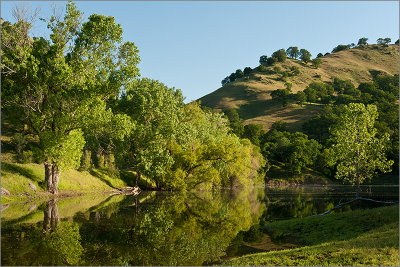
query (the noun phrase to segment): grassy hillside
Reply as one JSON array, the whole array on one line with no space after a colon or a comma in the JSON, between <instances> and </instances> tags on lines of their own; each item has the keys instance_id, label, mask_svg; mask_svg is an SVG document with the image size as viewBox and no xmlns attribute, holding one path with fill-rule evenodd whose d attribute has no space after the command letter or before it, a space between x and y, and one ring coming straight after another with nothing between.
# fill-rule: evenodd
<instances>
[{"instance_id":1,"label":"grassy hillside","mask_svg":"<svg viewBox=\"0 0 400 267\"><path fill-rule=\"evenodd\" d=\"M295 236L299 244L306 245L299 248L258 253L237 258L228 261L223 265L240 266L351 266L365 265L366 266L399 266L399 253L398 255L399 244L398 205L395 206L345 212L331 215L288 220L275 222L268 226L278 230L284 233L289 233Z\"/></svg>"},{"instance_id":2,"label":"grassy hillside","mask_svg":"<svg viewBox=\"0 0 400 267\"><path fill-rule=\"evenodd\" d=\"M303 90L312 82L331 82L335 78L339 78L343 80L349 80L356 86L362 82L369 82L373 80L373 76L377 74L384 74L393 75L399 73L399 49L398 45L392 45L385 47L375 45L371 45L367 47L358 47L331 54L321 57L322 63L318 69L314 68L311 63L305 64L299 60L289 59L282 63L277 63L273 66L269 66L265 72L257 72L253 71L248 78L242 78L230 83L207 95L199 99L203 105L220 110L231 108L238 109L238 113L244 120L245 124L253 123L262 124L267 131L273 122L281 120L285 120L290 128L294 130L299 130L301 126L302 122L316 115L322 106L317 104L308 104L303 106L295 105L291 105L284 107L271 100L270 92L277 89L285 89L285 82L280 79L282 75L273 70L275 66L280 67L281 71L289 71L293 66L298 67L300 73L296 76L289 76L286 81L293 84L292 91L294 93Z\"/></svg>"}]
</instances>

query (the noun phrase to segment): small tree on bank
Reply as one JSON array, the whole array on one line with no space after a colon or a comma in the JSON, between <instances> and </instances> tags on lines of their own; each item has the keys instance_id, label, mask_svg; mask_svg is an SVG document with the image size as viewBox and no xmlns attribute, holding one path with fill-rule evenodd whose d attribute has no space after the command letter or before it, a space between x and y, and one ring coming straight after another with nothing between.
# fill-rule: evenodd
<instances>
[{"instance_id":1,"label":"small tree on bank","mask_svg":"<svg viewBox=\"0 0 400 267\"><path fill-rule=\"evenodd\" d=\"M380 138L376 136L377 131L374 127L375 120L378 116L377 107L374 105L365 105L361 103L350 103L345 109L339 119L337 124L332 129L332 136L334 155L338 163L337 168L336 178L350 181L353 185L356 184L356 197L359 197L359 185L366 179L370 179L378 168L381 172L388 172L394 161L387 160L385 155L386 145L389 140L389 135L387 134Z\"/></svg>"}]
</instances>

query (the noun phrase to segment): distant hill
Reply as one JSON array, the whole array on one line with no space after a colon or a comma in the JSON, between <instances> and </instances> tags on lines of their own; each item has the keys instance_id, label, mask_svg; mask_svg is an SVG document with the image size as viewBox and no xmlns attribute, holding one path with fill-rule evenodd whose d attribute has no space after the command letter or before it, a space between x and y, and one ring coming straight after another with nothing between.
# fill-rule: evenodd
<instances>
[{"instance_id":1,"label":"distant hill","mask_svg":"<svg viewBox=\"0 0 400 267\"><path fill-rule=\"evenodd\" d=\"M378 74L394 75L399 73L399 45L384 46L380 45L371 45L364 47L358 47L334 53L321 57L322 63L317 70L310 63L306 64L299 60L289 58L283 63L276 63L272 66L268 66L263 72L253 70L249 77L242 78L230 83L199 99L203 105L222 111L229 108L237 109L245 124L253 123L262 124L267 131L274 121L285 120L291 130L300 130L303 122L316 115L323 105L319 104L308 104L301 106L293 104L283 107L271 99L270 92L277 89L285 89L285 82L280 79L282 75L274 71L274 66L279 66L282 71L289 71L294 66L298 67L300 74L287 77L286 81L292 83L292 94L303 90L312 82L332 82L335 77L344 80L350 80L357 87L359 83L372 81L374 76ZM227 74L232 70L227 70Z\"/></svg>"}]
</instances>

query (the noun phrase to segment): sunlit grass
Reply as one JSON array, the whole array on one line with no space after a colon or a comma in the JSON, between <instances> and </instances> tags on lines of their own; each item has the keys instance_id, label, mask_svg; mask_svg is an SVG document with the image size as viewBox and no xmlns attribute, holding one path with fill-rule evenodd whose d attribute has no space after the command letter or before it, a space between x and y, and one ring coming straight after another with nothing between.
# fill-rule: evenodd
<instances>
[{"instance_id":1,"label":"sunlit grass","mask_svg":"<svg viewBox=\"0 0 400 267\"><path fill-rule=\"evenodd\" d=\"M295 249L253 254L228 261L225 265L243 266L254 265L259 266L263 265L294 266L315 266L338 265L353 266L357 265L378 266L399 266L399 219L398 206L392 206L366 210L359 210L323 216L309 217L301 219L297 219L275 222L268 225L272 229L280 230L279 232L296 238L298 242L308 246Z\"/></svg>"}]
</instances>

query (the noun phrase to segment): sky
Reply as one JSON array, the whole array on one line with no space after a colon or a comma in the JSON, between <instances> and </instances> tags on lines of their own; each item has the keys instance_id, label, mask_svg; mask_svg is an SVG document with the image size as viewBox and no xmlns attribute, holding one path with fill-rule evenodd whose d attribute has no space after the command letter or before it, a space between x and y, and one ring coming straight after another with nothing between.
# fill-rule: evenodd
<instances>
[{"instance_id":1,"label":"sky","mask_svg":"<svg viewBox=\"0 0 400 267\"><path fill-rule=\"evenodd\" d=\"M139 65L141 76L158 80L171 87L182 90L187 102L197 99L218 89L223 79L238 69L257 66L261 55L269 56L276 50L293 46L307 49L314 57L320 52L324 54L340 44L357 43L359 38L367 37L369 43L375 43L378 38L390 37L394 43L399 37L399 1L393 1L184 1L76 1L78 8L84 12L85 18L94 13L112 16L122 25L124 41L132 41L138 46L141 61ZM40 17L49 18L52 5L65 9L66 2L37 1L24 3L33 9L39 7ZM21 1L1 1L1 18L12 22L11 9ZM32 31L35 36L48 36L45 23L38 21Z\"/></svg>"}]
</instances>

